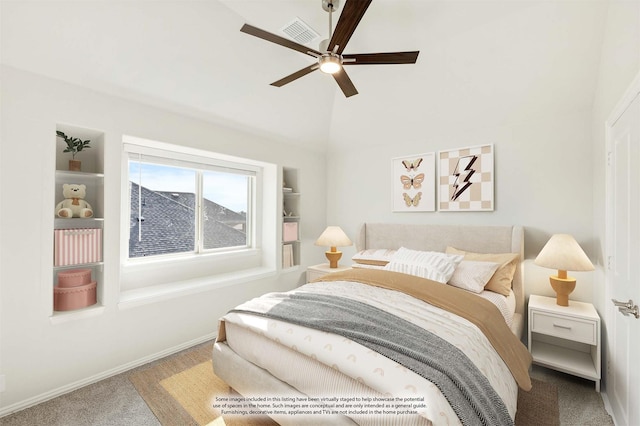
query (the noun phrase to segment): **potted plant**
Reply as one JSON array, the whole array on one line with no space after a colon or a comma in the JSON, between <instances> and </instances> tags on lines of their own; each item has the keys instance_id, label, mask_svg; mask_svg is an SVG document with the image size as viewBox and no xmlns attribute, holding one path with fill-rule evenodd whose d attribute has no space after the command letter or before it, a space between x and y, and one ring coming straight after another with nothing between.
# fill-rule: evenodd
<instances>
[{"instance_id":1,"label":"potted plant","mask_svg":"<svg viewBox=\"0 0 640 426\"><path fill-rule=\"evenodd\" d=\"M67 153L68 152L72 153L72 158L69 162L69 171L81 171L81 160L75 160L75 155L82 150L90 148L90 140L83 141L79 138L67 136L64 132L56 130L56 136L64 139L64 140L67 145L63 152Z\"/></svg>"}]
</instances>

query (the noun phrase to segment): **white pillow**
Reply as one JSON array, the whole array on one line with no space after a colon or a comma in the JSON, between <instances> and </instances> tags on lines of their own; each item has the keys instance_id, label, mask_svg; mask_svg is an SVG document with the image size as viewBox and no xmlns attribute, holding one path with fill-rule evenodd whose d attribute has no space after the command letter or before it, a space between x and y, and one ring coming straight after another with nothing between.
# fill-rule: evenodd
<instances>
[{"instance_id":1,"label":"white pillow","mask_svg":"<svg viewBox=\"0 0 640 426\"><path fill-rule=\"evenodd\" d=\"M395 254L390 262L383 269L417 276L429 279L443 283L447 283L453 274L457 266L462 260L464 256L460 255L449 255L445 253L420 251L413 250L401 247Z\"/></svg>"},{"instance_id":2,"label":"white pillow","mask_svg":"<svg viewBox=\"0 0 640 426\"><path fill-rule=\"evenodd\" d=\"M481 293L486 285L500 266L499 263L480 261L472 261L464 260L459 263L447 284L476 293Z\"/></svg>"}]
</instances>

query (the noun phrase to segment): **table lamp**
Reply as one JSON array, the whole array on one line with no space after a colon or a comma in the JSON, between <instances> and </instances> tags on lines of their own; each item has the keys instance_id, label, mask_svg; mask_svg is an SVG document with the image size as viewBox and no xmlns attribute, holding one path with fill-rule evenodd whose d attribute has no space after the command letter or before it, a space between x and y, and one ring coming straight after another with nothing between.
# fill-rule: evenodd
<instances>
[{"instance_id":1,"label":"table lamp","mask_svg":"<svg viewBox=\"0 0 640 426\"><path fill-rule=\"evenodd\" d=\"M569 306L569 301L568 296L574 290L576 283L576 279L567 275L567 270L576 271L589 271L594 270L594 266L589 259L580 246L572 236L567 234L555 234L549 240L533 262L537 265L552 269L557 269L559 274L550 276L550 283L556 294L556 303L560 306Z\"/></svg>"},{"instance_id":2,"label":"table lamp","mask_svg":"<svg viewBox=\"0 0 640 426\"><path fill-rule=\"evenodd\" d=\"M337 250L337 246L348 246L353 245L351 241L339 226L328 226L320 236L315 243L314 245L330 247L330 250L326 251L325 254L330 264L330 268L338 268L338 262L342 255L342 252Z\"/></svg>"}]
</instances>

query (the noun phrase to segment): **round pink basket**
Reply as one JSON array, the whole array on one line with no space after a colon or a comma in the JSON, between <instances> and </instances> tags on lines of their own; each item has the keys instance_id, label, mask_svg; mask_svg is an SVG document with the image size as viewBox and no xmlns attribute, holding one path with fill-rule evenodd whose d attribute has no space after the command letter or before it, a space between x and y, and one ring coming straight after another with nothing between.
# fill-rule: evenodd
<instances>
[{"instance_id":1,"label":"round pink basket","mask_svg":"<svg viewBox=\"0 0 640 426\"><path fill-rule=\"evenodd\" d=\"M71 287L64 287L54 286L54 311L65 311L78 309L93 305L97 302L96 291L97 283L94 281L88 284Z\"/></svg>"},{"instance_id":2,"label":"round pink basket","mask_svg":"<svg viewBox=\"0 0 640 426\"><path fill-rule=\"evenodd\" d=\"M75 269L71 270L62 271L58 272L58 286L61 288L74 287L84 285L91 283L91 269Z\"/></svg>"}]
</instances>

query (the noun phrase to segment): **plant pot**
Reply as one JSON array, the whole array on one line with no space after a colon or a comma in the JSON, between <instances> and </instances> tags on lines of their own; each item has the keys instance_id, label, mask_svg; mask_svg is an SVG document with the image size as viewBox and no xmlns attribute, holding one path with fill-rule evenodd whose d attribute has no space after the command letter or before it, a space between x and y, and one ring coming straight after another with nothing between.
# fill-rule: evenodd
<instances>
[{"instance_id":1,"label":"plant pot","mask_svg":"<svg viewBox=\"0 0 640 426\"><path fill-rule=\"evenodd\" d=\"M81 171L81 161L72 159L73 160L69 160L69 170L72 171Z\"/></svg>"}]
</instances>

